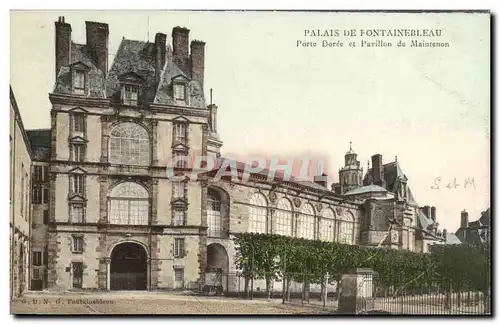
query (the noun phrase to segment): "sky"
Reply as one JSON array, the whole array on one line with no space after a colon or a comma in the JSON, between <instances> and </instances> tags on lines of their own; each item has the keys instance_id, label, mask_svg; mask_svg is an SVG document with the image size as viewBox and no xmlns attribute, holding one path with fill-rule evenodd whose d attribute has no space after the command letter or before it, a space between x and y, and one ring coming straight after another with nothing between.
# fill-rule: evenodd
<instances>
[{"instance_id":1,"label":"sky","mask_svg":"<svg viewBox=\"0 0 500 324\"><path fill-rule=\"evenodd\" d=\"M350 141L364 169L373 154L382 154L385 164L397 158L409 181L418 204L436 206L439 226L455 232L460 223L460 211L467 209L470 221L477 219L490 204L490 23L488 14L429 14L270 12L170 12L158 11L44 11L11 11L11 65L10 80L26 129L50 128L50 106L48 95L54 86L54 23L59 15L72 25L72 40L78 43L85 43L85 20L109 23L109 67L122 38L154 41L155 32L166 33L170 44L172 27L183 26L191 29L190 38L206 41L205 72L205 95L213 88L213 100L218 106L218 130L223 143L222 154L226 156L319 156L326 159L329 183L338 182L338 169L342 167ZM444 34L431 40L449 43L449 47L405 48L395 47L398 40L410 41L412 37L360 37L361 29L441 29ZM306 30L357 30L358 36L320 37L305 36ZM393 42L393 47L359 47L362 40ZM320 46L323 40L344 42L342 48ZM297 46L297 41L317 42L317 48ZM358 46L354 49L347 45L354 40ZM459 187L447 188L455 180ZM436 179L441 179L436 190Z\"/></svg>"}]
</instances>

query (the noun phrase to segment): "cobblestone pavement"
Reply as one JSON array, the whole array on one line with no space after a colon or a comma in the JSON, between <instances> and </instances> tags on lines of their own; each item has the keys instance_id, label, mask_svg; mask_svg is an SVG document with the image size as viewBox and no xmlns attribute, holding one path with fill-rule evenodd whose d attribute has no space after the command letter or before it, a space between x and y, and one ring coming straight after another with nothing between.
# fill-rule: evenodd
<instances>
[{"instance_id":1,"label":"cobblestone pavement","mask_svg":"<svg viewBox=\"0 0 500 324\"><path fill-rule=\"evenodd\" d=\"M211 297L186 296L161 293L121 293L89 294L63 294L59 295L47 294L28 294L11 302L11 314L93 314L97 315L112 314L211 314L311 314L325 313L322 309L287 304L283 305L275 301L259 300L247 300Z\"/></svg>"}]
</instances>

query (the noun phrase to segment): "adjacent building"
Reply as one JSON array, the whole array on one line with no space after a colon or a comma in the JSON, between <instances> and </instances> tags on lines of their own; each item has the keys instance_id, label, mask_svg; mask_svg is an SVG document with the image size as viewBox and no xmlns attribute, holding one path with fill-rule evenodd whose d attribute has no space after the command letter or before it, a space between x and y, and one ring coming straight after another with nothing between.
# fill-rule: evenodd
<instances>
[{"instance_id":1,"label":"adjacent building","mask_svg":"<svg viewBox=\"0 0 500 324\"><path fill-rule=\"evenodd\" d=\"M30 225L31 219L30 194L32 153L29 142L15 98L12 88L10 88L10 231L10 294L11 298L21 295L28 289L29 267L29 245L31 232Z\"/></svg>"}]
</instances>

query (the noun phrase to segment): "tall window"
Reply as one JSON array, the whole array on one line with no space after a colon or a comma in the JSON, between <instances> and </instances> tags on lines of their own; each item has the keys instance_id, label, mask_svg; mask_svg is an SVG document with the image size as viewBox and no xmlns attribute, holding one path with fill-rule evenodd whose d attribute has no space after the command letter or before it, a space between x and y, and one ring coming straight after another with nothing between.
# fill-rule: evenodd
<instances>
[{"instance_id":1,"label":"tall window","mask_svg":"<svg viewBox=\"0 0 500 324\"><path fill-rule=\"evenodd\" d=\"M38 184L34 185L33 186L33 193L32 200L33 204L41 204L42 202L42 186Z\"/></svg>"},{"instance_id":2,"label":"tall window","mask_svg":"<svg viewBox=\"0 0 500 324\"><path fill-rule=\"evenodd\" d=\"M124 105L133 106L137 106L138 98L138 86L130 85L124 85L123 87L123 91L122 95L123 103Z\"/></svg>"},{"instance_id":3,"label":"tall window","mask_svg":"<svg viewBox=\"0 0 500 324\"><path fill-rule=\"evenodd\" d=\"M172 199L185 199L187 196L187 189L186 182L184 181L173 181L172 183L173 195Z\"/></svg>"},{"instance_id":4,"label":"tall window","mask_svg":"<svg viewBox=\"0 0 500 324\"><path fill-rule=\"evenodd\" d=\"M114 187L109 196L108 215L110 215L110 223L115 224L140 225L147 225L149 218L149 195L147 191L143 186L133 182L124 182Z\"/></svg>"},{"instance_id":5,"label":"tall window","mask_svg":"<svg viewBox=\"0 0 500 324\"><path fill-rule=\"evenodd\" d=\"M178 84L174 84L174 96L175 100L177 100L184 101L185 99L186 92L186 88L185 84L179 83Z\"/></svg>"},{"instance_id":6,"label":"tall window","mask_svg":"<svg viewBox=\"0 0 500 324\"><path fill-rule=\"evenodd\" d=\"M221 199L219 194L214 190L209 189L208 196L207 216L208 226L208 236L215 237L221 237L222 228L221 205Z\"/></svg>"},{"instance_id":7,"label":"tall window","mask_svg":"<svg viewBox=\"0 0 500 324\"><path fill-rule=\"evenodd\" d=\"M84 240L83 236L79 235L73 235L73 247L72 252L75 253L83 253L84 249Z\"/></svg>"},{"instance_id":8,"label":"tall window","mask_svg":"<svg viewBox=\"0 0 500 324\"><path fill-rule=\"evenodd\" d=\"M48 188L44 188L43 191L43 202L44 204L48 204L49 202L49 190Z\"/></svg>"},{"instance_id":9,"label":"tall window","mask_svg":"<svg viewBox=\"0 0 500 324\"><path fill-rule=\"evenodd\" d=\"M127 123L122 123L113 128L110 134L110 143L109 148L110 152L109 159L109 163L129 165L149 165L150 151L149 136L147 130L135 123L125 122Z\"/></svg>"},{"instance_id":10,"label":"tall window","mask_svg":"<svg viewBox=\"0 0 500 324\"><path fill-rule=\"evenodd\" d=\"M250 201L249 212L249 232L258 233L267 233L267 203L265 197L260 193L255 193L252 197Z\"/></svg>"},{"instance_id":11,"label":"tall window","mask_svg":"<svg viewBox=\"0 0 500 324\"><path fill-rule=\"evenodd\" d=\"M42 252L40 251L33 251L32 256L32 260L33 266L41 266L42 264Z\"/></svg>"},{"instance_id":12,"label":"tall window","mask_svg":"<svg viewBox=\"0 0 500 324\"><path fill-rule=\"evenodd\" d=\"M297 227L297 237L313 240L314 238L314 226L315 222L314 217L314 211L312 205L308 204L304 204L302 208Z\"/></svg>"},{"instance_id":13,"label":"tall window","mask_svg":"<svg viewBox=\"0 0 500 324\"><path fill-rule=\"evenodd\" d=\"M85 195L85 188L84 175L80 174L76 174L71 176L71 187L70 187L73 194Z\"/></svg>"},{"instance_id":14,"label":"tall window","mask_svg":"<svg viewBox=\"0 0 500 324\"><path fill-rule=\"evenodd\" d=\"M338 242L346 244L354 244L354 218L352 214L348 212L346 212L340 215L339 215L337 224L338 232Z\"/></svg>"},{"instance_id":15,"label":"tall window","mask_svg":"<svg viewBox=\"0 0 500 324\"><path fill-rule=\"evenodd\" d=\"M22 217L24 213L24 209L25 199L24 201L25 195L25 190L26 192L25 183L25 179L24 172L22 172L21 175L21 189L20 193L21 197L21 200L20 213Z\"/></svg>"},{"instance_id":16,"label":"tall window","mask_svg":"<svg viewBox=\"0 0 500 324\"><path fill-rule=\"evenodd\" d=\"M185 255L185 239L183 238L175 238L174 241L174 257L184 257Z\"/></svg>"},{"instance_id":17,"label":"tall window","mask_svg":"<svg viewBox=\"0 0 500 324\"><path fill-rule=\"evenodd\" d=\"M74 132L79 132L84 133L85 131L85 115L81 114L73 114L72 117L71 130Z\"/></svg>"},{"instance_id":18,"label":"tall window","mask_svg":"<svg viewBox=\"0 0 500 324\"><path fill-rule=\"evenodd\" d=\"M292 210L292 206L289 200L285 198L283 198L278 201L275 220L274 233L279 235L292 236L292 221L293 217Z\"/></svg>"},{"instance_id":19,"label":"tall window","mask_svg":"<svg viewBox=\"0 0 500 324\"><path fill-rule=\"evenodd\" d=\"M186 224L186 212L185 208L181 208L177 207L175 209L174 207L172 211L173 215L173 225L176 226L185 226Z\"/></svg>"},{"instance_id":20,"label":"tall window","mask_svg":"<svg viewBox=\"0 0 500 324\"><path fill-rule=\"evenodd\" d=\"M84 94L85 92L85 71L75 71L75 75L74 73L75 78L73 81L73 88L75 93L78 94Z\"/></svg>"},{"instance_id":21,"label":"tall window","mask_svg":"<svg viewBox=\"0 0 500 324\"><path fill-rule=\"evenodd\" d=\"M173 159L175 162L174 167L181 168L187 168L188 166L186 156L187 158L187 152L183 151L174 151L173 154ZM183 157L185 158L180 158Z\"/></svg>"},{"instance_id":22,"label":"tall window","mask_svg":"<svg viewBox=\"0 0 500 324\"><path fill-rule=\"evenodd\" d=\"M34 181L39 182L43 181L43 171L42 166L36 165L34 167Z\"/></svg>"},{"instance_id":23,"label":"tall window","mask_svg":"<svg viewBox=\"0 0 500 324\"><path fill-rule=\"evenodd\" d=\"M85 156L85 145L83 144L72 144L72 153L73 161L78 162L84 162Z\"/></svg>"},{"instance_id":24,"label":"tall window","mask_svg":"<svg viewBox=\"0 0 500 324\"><path fill-rule=\"evenodd\" d=\"M70 206L70 219L71 223L83 223L84 221L84 205L81 203L71 203Z\"/></svg>"},{"instance_id":25,"label":"tall window","mask_svg":"<svg viewBox=\"0 0 500 324\"><path fill-rule=\"evenodd\" d=\"M335 239L335 217L334 213L330 208L326 208L323 212L319 230L320 235L320 240L328 242L333 242Z\"/></svg>"},{"instance_id":26,"label":"tall window","mask_svg":"<svg viewBox=\"0 0 500 324\"><path fill-rule=\"evenodd\" d=\"M186 144L186 124L182 123L175 123L174 126L174 143L179 143Z\"/></svg>"}]
</instances>

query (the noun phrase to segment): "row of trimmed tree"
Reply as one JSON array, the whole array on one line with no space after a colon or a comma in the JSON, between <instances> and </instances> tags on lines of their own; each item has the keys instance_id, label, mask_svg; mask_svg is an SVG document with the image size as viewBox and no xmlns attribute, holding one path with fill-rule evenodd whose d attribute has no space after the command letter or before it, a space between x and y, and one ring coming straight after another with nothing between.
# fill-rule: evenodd
<instances>
[{"instance_id":1,"label":"row of trimmed tree","mask_svg":"<svg viewBox=\"0 0 500 324\"><path fill-rule=\"evenodd\" d=\"M324 278L328 273L328 283L339 282L345 272L354 268L372 268L377 274L377 286L391 287L393 292L421 287L444 287L448 290L461 291L466 290L487 291L491 282L490 250L488 246L478 245L432 245L429 253L415 253L410 251L381 248L369 248L332 242L326 242L274 235L250 233L242 233L235 236L236 251L236 265L245 280L245 292L249 292L249 285L252 279L266 279L266 291L270 294L272 283L276 281L283 282L284 292L288 294L291 281L301 283L307 288L311 284L321 284L323 290L326 283Z\"/></svg>"}]
</instances>

